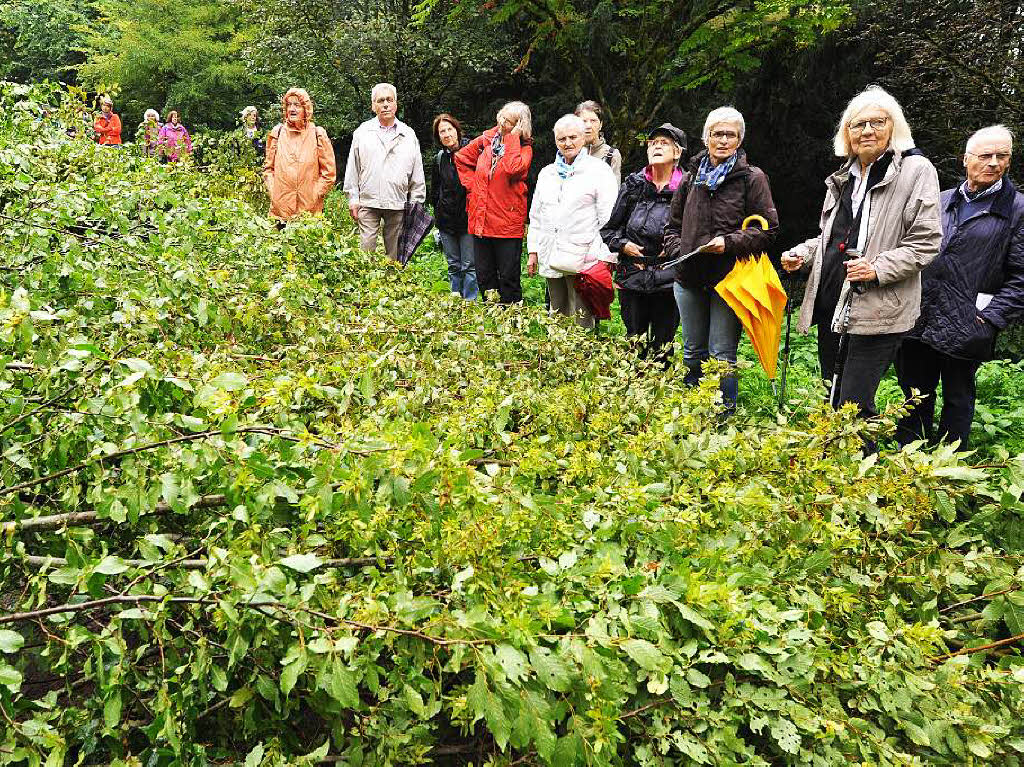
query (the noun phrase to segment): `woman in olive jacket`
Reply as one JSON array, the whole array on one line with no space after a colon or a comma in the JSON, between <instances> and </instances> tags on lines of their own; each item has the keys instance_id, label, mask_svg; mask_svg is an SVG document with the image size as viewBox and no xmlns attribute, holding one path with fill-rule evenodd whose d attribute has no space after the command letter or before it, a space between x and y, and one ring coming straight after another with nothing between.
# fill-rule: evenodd
<instances>
[{"instance_id":1,"label":"woman in olive jacket","mask_svg":"<svg viewBox=\"0 0 1024 767\"><path fill-rule=\"evenodd\" d=\"M766 174L760 169L749 164L741 146L745 133L745 123L742 115L732 107L721 107L710 112L705 122L702 138L707 148L691 160L689 179L676 190L672 203L672 214L665 231L664 245L667 258L675 258L700 248L702 252L689 258L677 267L674 291L684 333L684 361L688 369L685 382L692 386L699 381L705 360L714 359L735 365L742 326L738 317L715 290L715 286L732 270L737 260L765 252L774 240L778 229L778 217ZM721 379L723 401L728 412L735 410L739 383L733 371ZM756 227L741 229L744 218L755 214L763 216L770 224L767 230Z\"/></svg>"}]
</instances>

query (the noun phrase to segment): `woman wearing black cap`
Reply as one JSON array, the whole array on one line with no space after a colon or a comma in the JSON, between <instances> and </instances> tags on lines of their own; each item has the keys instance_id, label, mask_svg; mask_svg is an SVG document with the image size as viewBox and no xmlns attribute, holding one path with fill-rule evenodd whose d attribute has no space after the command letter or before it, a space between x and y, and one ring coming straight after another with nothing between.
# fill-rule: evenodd
<instances>
[{"instance_id":1,"label":"woman wearing black cap","mask_svg":"<svg viewBox=\"0 0 1024 767\"><path fill-rule=\"evenodd\" d=\"M686 146L685 133L668 122L648 132L646 167L628 176L621 186L615 206L608 222L602 229L602 237L610 250L618 254L618 266L615 276L622 318L629 336L648 336L642 353L667 355L664 349L673 339L679 324L679 316L673 293L674 270L657 268L668 259L664 256L662 239L664 227L668 221L673 194L685 178L685 173L677 166Z\"/></svg>"}]
</instances>

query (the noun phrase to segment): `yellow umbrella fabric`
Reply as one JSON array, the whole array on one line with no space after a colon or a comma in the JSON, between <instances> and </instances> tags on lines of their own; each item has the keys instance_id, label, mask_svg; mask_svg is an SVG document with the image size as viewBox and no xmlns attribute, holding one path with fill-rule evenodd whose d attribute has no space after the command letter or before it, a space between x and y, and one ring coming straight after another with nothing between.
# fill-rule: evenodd
<instances>
[{"instance_id":1,"label":"yellow umbrella fabric","mask_svg":"<svg viewBox=\"0 0 1024 767\"><path fill-rule=\"evenodd\" d=\"M749 337L761 364L769 378L775 378L783 318L786 302L786 295L776 272L766 254L762 253L759 257L739 260L731 271L716 287L716 291L737 315ZM764 230L768 228L768 221L758 214L746 218L741 227L745 229L753 221L759 222Z\"/></svg>"}]
</instances>

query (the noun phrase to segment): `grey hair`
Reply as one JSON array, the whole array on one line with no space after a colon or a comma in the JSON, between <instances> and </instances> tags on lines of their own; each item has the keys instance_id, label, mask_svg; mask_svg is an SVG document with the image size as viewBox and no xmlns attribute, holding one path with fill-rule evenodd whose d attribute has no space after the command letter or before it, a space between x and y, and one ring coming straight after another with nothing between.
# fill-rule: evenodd
<instances>
[{"instance_id":1,"label":"grey hair","mask_svg":"<svg viewBox=\"0 0 1024 767\"><path fill-rule=\"evenodd\" d=\"M972 147L981 141L1004 139L1008 141L1012 150L1014 136L1011 130L1006 126L1002 124L997 124L981 128L971 135L966 144L966 152L970 152Z\"/></svg>"},{"instance_id":2,"label":"grey hair","mask_svg":"<svg viewBox=\"0 0 1024 767\"><path fill-rule=\"evenodd\" d=\"M739 135L739 142L742 143L745 136L745 121L742 114L732 106L725 106L714 109L710 112L706 118L702 133L702 139L707 146L710 136L711 129L717 124L722 123L734 124L738 127Z\"/></svg>"},{"instance_id":3,"label":"grey hair","mask_svg":"<svg viewBox=\"0 0 1024 767\"><path fill-rule=\"evenodd\" d=\"M893 128L890 140L890 146L895 152L900 153L913 148L915 144L910 127L906 119L902 108L895 98L880 86L872 85L852 98L846 107L838 124L834 140L834 152L837 157L849 158L853 157L853 151L848 132L848 127L853 118L865 109L874 106L886 112L893 124Z\"/></svg>"},{"instance_id":4,"label":"grey hair","mask_svg":"<svg viewBox=\"0 0 1024 767\"><path fill-rule=\"evenodd\" d=\"M160 117L159 112L152 108L145 110L144 116L144 120L150 119L151 117L157 121L159 121Z\"/></svg>"},{"instance_id":5,"label":"grey hair","mask_svg":"<svg viewBox=\"0 0 1024 767\"><path fill-rule=\"evenodd\" d=\"M241 118L244 120L249 114L254 113L258 113L257 107L251 105L245 107L241 112Z\"/></svg>"},{"instance_id":6,"label":"grey hair","mask_svg":"<svg viewBox=\"0 0 1024 767\"><path fill-rule=\"evenodd\" d=\"M581 118L574 114L565 114L554 123L553 132L557 137L559 131L575 128L581 135L585 132L585 124Z\"/></svg>"},{"instance_id":7,"label":"grey hair","mask_svg":"<svg viewBox=\"0 0 1024 767\"><path fill-rule=\"evenodd\" d=\"M99 100L101 105L104 104L108 104L113 105L113 99L108 95L104 93Z\"/></svg>"},{"instance_id":8,"label":"grey hair","mask_svg":"<svg viewBox=\"0 0 1024 767\"><path fill-rule=\"evenodd\" d=\"M526 104L520 101L513 101L505 104L498 112L499 117L503 114L515 115L521 138L532 139L532 117L530 109Z\"/></svg>"},{"instance_id":9,"label":"grey hair","mask_svg":"<svg viewBox=\"0 0 1024 767\"><path fill-rule=\"evenodd\" d=\"M397 103L397 91L395 86L389 83L378 83L371 89L371 104L375 102L378 95L389 92Z\"/></svg>"}]
</instances>

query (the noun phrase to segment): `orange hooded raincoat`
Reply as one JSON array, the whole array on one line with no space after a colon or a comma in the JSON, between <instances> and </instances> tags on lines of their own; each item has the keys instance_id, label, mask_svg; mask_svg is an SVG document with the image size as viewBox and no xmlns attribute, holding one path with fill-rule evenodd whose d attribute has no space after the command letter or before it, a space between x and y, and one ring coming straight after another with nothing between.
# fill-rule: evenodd
<instances>
[{"instance_id":1,"label":"orange hooded raincoat","mask_svg":"<svg viewBox=\"0 0 1024 767\"><path fill-rule=\"evenodd\" d=\"M270 197L270 216L287 221L305 212L317 214L322 213L325 197L336 181L336 164L333 148L325 130L312 122L313 106L308 94L304 89L291 88L281 100L287 114L287 99L292 96L298 96L305 111L305 125L301 128L295 128L284 122L272 129L267 140L263 174L264 183Z\"/></svg>"}]
</instances>

